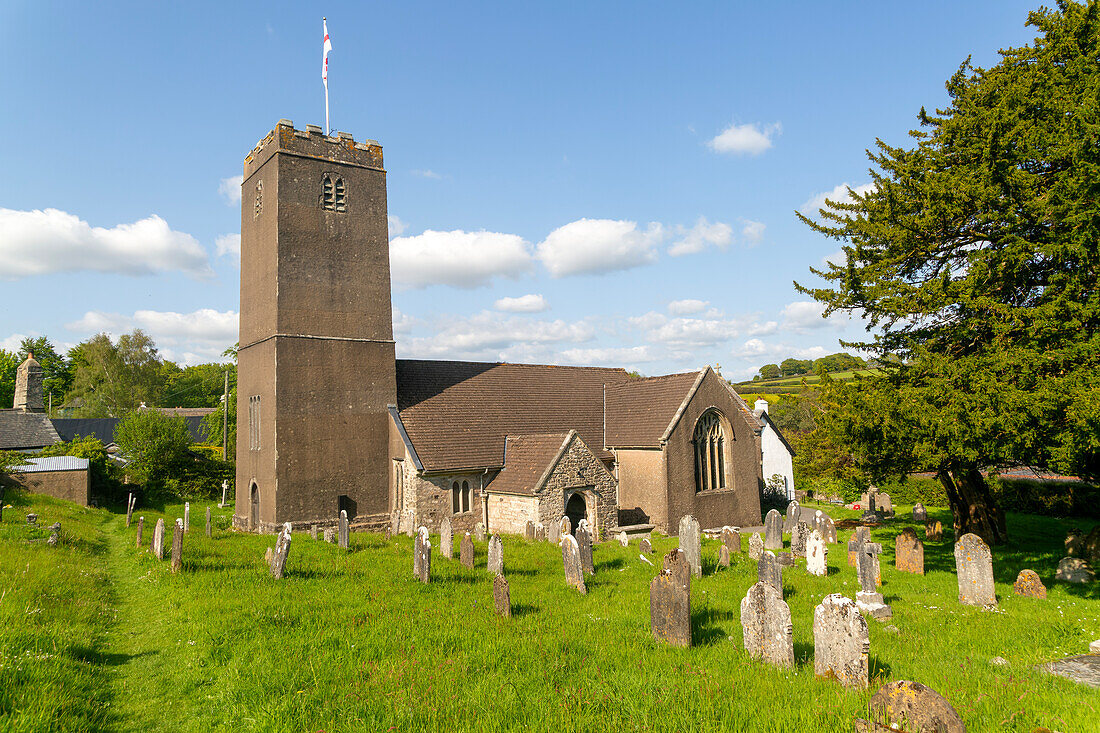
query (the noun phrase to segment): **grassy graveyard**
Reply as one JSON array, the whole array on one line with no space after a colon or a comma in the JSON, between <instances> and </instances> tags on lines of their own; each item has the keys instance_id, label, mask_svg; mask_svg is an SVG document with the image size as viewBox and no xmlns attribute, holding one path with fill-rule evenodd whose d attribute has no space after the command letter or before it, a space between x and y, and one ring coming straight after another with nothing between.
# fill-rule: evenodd
<instances>
[{"instance_id":1,"label":"grassy graveyard","mask_svg":"<svg viewBox=\"0 0 1100 733\"><path fill-rule=\"evenodd\" d=\"M216 511L213 538L204 537L205 505L193 505L181 575L147 551L157 517L182 517L182 506L138 509L128 530L124 512L82 508L49 498L9 492L0 531L0 731L244 730L627 730L850 731L875 688L892 679L912 679L929 685L950 699L972 731L1099 730L1100 703L1094 690L1033 670L1037 663L1085 651L1100 634L1100 588L1055 584L1053 576L1069 521L1010 514L1011 545L993 551L999 608L992 612L958 604L951 539L926 543L924 577L893 570L893 536L912 523L900 518L873 531L873 540L884 543L882 590L895 615L887 624L871 622L871 690L853 692L813 675L812 609L829 592L854 596L858 584L844 552L850 529L830 549L828 578L811 577L802 567L784 568L785 595L794 619L796 669L782 671L749 659L740 646L739 603L756 578L756 566L742 553L728 569L718 569L718 541L703 540L704 578L692 582L693 644L688 650L655 643L649 632L648 589L656 569L641 561L636 540L627 550L608 542L595 548L596 572L584 597L565 586L558 546L505 537L505 573L510 583L514 617L495 617L484 543L477 543L476 571L433 555L431 585L413 580L411 538L353 533L350 551L295 534L284 581L270 579L262 557L275 538L228 531L228 511ZM1047 601L1015 597L1011 583L1024 567L1035 568L1050 591ZM60 546L47 547L48 526L58 520L64 528ZM134 548L137 515L145 515L145 550ZM676 539L654 538L658 553L675 547ZM27 512L39 513L38 527L25 525ZM829 508L836 520L855 513ZM947 525L947 512L930 511Z\"/></svg>"}]
</instances>

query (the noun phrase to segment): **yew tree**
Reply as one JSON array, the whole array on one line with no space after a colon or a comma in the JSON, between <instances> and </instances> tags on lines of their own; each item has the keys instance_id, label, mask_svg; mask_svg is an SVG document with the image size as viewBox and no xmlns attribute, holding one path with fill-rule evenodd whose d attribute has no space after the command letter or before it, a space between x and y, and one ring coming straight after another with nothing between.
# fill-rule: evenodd
<instances>
[{"instance_id":1,"label":"yew tree","mask_svg":"<svg viewBox=\"0 0 1100 733\"><path fill-rule=\"evenodd\" d=\"M812 229L842 242L846 261L811 270L825 280L825 287L795 286L824 304L826 315L838 311L864 315L868 324L868 341L850 344L876 354L885 365L881 372L833 389L834 408L831 426L872 478L916 470L932 470L943 484L953 510L956 533L973 532L994 543L1006 540L1005 519L982 472L1012 465L1039 467L1096 480L1100 475L1100 294L1097 283L1100 242L1100 4L1061 2L1056 9L1039 8L1026 21L1038 31L1032 44L1000 51L1000 62L986 70L965 62L947 83L949 105L930 114L922 109L909 147L893 147L879 139L869 152L873 189L841 201L828 201L816 219L798 215Z\"/></svg>"}]
</instances>

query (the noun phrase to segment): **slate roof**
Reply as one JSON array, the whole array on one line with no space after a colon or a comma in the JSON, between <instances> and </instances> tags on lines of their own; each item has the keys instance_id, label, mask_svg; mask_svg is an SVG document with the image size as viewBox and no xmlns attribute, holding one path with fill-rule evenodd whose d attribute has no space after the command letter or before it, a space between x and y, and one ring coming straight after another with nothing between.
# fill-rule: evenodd
<instances>
[{"instance_id":1,"label":"slate roof","mask_svg":"<svg viewBox=\"0 0 1100 733\"><path fill-rule=\"evenodd\" d=\"M23 473L31 473L76 470L87 470L89 466L89 459L70 456L57 456L51 457L29 458L26 465L13 466L13 470Z\"/></svg>"},{"instance_id":2,"label":"slate roof","mask_svg":"<svg viewBox=\"0 0 1100 733\"><path fill-rule=\"evenodd\" d=\"M658 447L660 441L702 372L696 371L634 380L614 386L609 386L607 390L607 446L617 448Z\"/></svg>"},{"instance_id":3,"label":"slate roof","mask_svg":"<svg viewBox=\"0 0 1100 733\"><path fill-rule=\"evenodd\" d=\"M25 413L9 409L0 410L0 450L19 450L38 449L60 442L60 438L50 421L44 413Z\"/></svg>"},{"instance_id":4,"label":"slate roof","mask_svg":"<svg viewBox=\"0 0 1100 733\"><path fill-rule=\"evenodd\" d=\"M55 418L52 422L62 440L69 442L78 436L87 437L93 437L100 440L105 446L115 442L114 434L120 419L116 418ZM193 442L201 443L207 440L202 430L203 416L184 416L183 419L191 435ZM210 409L208 408L193 408L197 409Z\"/></svg>"},{"instance_id":5,"label":"slate roof","mask_svg":"<svg viewBox=\"0 0 1100 733\"><path fill-rule=\"evenodd\" d=\"M512 435L563 434L575 429L601 460L611 457L604 449L603 400L604 387L622 384L631 379L624 369L400 359L396 363L398 406L401 421L427 472L503 466L506 437Z\"/></svg>"},{"instance_id":6,"label":"slate roof","mask_svg":"<svg viewBox=\"0 0 1100 733\"><path fill-rule=\"evenodd\" d=\"M487 487L487 491L505 493L533 495L547 471L558 458L567 442L573 440L573 432L544 434L507 436L505 467Z\"/></svg>"}]
</instances>

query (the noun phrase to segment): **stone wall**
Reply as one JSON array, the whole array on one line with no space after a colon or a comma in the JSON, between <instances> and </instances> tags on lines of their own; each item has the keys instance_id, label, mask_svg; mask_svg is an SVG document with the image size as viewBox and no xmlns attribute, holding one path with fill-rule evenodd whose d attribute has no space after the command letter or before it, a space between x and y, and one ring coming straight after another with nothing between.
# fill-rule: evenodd
<instances>
[{"instance_id":1,"label":"stone wall","mask_svg":"<svg viewBox=\"0 0 1100 733\"><path fill-rule=\"evenodd\" d=\"M483 475L479 472L433 476L415 475L407 476L406 495L415 496L415 504L406 508L413 509L416 525L427 527L430 532L437 533L444 517L450 517L453 531L460 534L466 531L473 532L476 523L483 521L484 513L484 496L481 485ZM468 481L471 488L471 510L453 515L452 492L452 483L456 482Z\"/></svg>"},{"instance_id":2,"label":"stone wall","mask_svg":"<svg viewBox=\"0 0 1100 733\"><path fill-rule=\"evenodd\" d=\"M492 533L517 534L522 535L525 531L527 521L539 521L539 503L537 497L509 494L491 493L491 486L487 497L489 517L488 530Z\"/></svg>"},{"instance_id":3,"label":"stone wall","mask_svg":"<svg viewBox=\"0 0 1100 733\"><path fill-rule=\"evenodd\" d=\"M608 540L618 525L618 504L617 483L614 477L579 437L574 436L565 452L544 485L537 493L539 504L539 515L537 520L548 526L553 522L559 522L564 515L567 501L572 494L580 491L585 497L589 522L593 530L593 540Z\"/></svg>"}]
</instances>

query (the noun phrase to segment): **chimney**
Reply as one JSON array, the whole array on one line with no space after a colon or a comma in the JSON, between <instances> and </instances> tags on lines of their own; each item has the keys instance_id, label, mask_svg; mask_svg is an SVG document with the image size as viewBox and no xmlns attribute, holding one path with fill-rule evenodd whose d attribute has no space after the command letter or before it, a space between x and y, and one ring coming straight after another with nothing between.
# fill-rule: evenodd
<instances>
[{"instance_id":1,"label":"chimney","mask_svg":"<svg viewBox=\"0 0 1100 733\"><path fill-rule=\"evenodd\" d=\"M21 412L44 413L45 409L43 398L43 370L41 366L33 357L33 353L28 353L27 358L17 369L14 396L14 409Z\"/></svg>"},{"instance_id":2,"label":"chimney","mask_svg":"<svg viewBox=\"0 0 1100 733\"><path fill-rule=\"evenodd\" d=\"M759 399L754 402L754 411L759 411L767 414L769 405L768 401L763 399Z\"/></svg>"}]
</instances>

